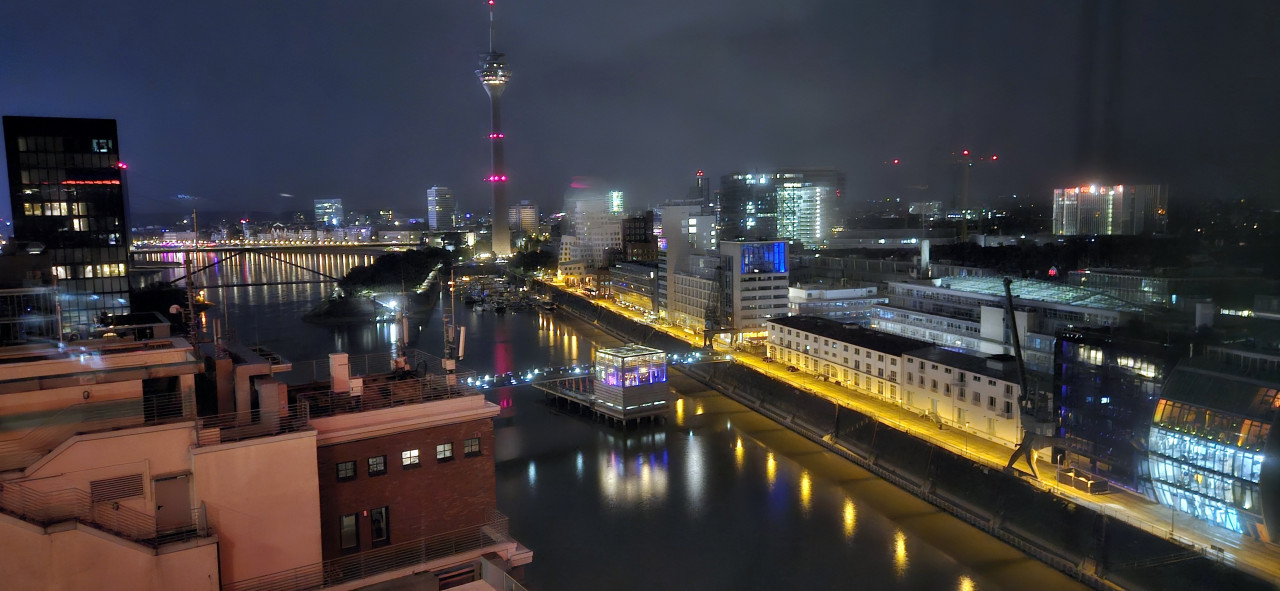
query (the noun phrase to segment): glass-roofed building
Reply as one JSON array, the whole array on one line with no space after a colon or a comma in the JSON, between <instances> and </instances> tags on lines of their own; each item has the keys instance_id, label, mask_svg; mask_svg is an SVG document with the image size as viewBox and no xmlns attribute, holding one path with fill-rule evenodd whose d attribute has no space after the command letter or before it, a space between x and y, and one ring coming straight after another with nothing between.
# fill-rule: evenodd
<instances>
[{"instance_id":1,"label":"glass-roofed building","mask_svg":"<svg viewBox=\"0 0 1280 591\"><path fill-rule=\"evenodd\" d=\"M1212 347L1206 356L1185 359L1172 371L1156 407L1149 440L1149 464L1155 496L1160 503L1231 530L1276 544L1280 520L1280 464L1263 460L1280 452L1280 439L1271 435L1280 411L1280 372L1257 369L1259 356L1275 361L1277 356Z\"/></svg>"},{"instance_id":2,"label":"glass-roofed building","mask_svg":"<svg viewBox=\"0 0 1280 591\"><path fill-rule=\"evenodd\" d=\"M942 347L971 354L1012 354L1012 341L1005 317L1005 293L1002 277L977 277L969 276L917 281L889 282L886 293L889 303L874 306L872 310L872 329L932 342ZM1095 290L1036 280L1016 279L1011 286L1019 332L1029 370L1047 373L1052 372L1054 336L1061 330L1074 327L1102 327L1123 325L1143 311L1141 306Z\"/></svg>"}]
</instances>

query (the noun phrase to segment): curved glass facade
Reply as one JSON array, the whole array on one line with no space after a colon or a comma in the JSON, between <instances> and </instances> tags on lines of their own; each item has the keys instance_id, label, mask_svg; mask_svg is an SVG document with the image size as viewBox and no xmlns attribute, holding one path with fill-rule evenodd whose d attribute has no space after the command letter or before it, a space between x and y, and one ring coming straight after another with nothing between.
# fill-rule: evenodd
<instances>
[{"instance_id":1,"label":"curved glass facade","mask_svg":"<svg viewBox=\"0 0 1280 591\"><path fill-rule=\"evenodd\" d=\"M1241 534L1257 535L1263 520L1264 491L1260 484L1265 457L1264 451L1278 399L1276 390L1248 377L1232 374L1220 368L1197 367L1201 360L1189 360L1173 371L1164 395L1157 403L1149 436L1148 461L1154 494L1160 503ZM1229 413L1221 408L1237 409Z\"/></svg>"}]
</instances>

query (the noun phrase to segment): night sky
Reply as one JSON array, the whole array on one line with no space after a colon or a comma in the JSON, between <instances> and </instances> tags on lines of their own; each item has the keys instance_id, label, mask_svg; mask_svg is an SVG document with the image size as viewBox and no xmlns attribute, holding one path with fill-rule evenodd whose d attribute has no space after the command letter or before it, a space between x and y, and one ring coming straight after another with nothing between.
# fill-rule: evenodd
<instances>
[{"instance_id":1,"label":"night sky","mask_svg":"<svg viewBox=\"0 0 1280 591\"><path fill-rule=\"evenodd\" d=\"M514 74L503 101L510 197L557 207L572 175L603 177L639 204L683 196L696 168L717 177L732 170L786 166L826 166L846 170L851 200L924 194L946 185L949 153L964 148L1001 155L999 163L974 173L975 196L1021 193L1046 202L1053 186L1093 181L1168 182L1173 200L1247 196L1280 206L1280 38L1280 4L1273 1L1074 0L1069 2L906 0L887 2L740 0L616 2L498 0L498 50L506 53ZM309 210L313 198L342 197L348 210L425 209L425 189L436 183L454 188L464 209L487 210L488 103L474 72L479 54L487 49L487 15L483 0L263 0L210 2L14 0L0 4L0 114L116 118L135 211L177 211L189 206L173 196L194 195L203 209Z\"/></svg>"}]
</instances>

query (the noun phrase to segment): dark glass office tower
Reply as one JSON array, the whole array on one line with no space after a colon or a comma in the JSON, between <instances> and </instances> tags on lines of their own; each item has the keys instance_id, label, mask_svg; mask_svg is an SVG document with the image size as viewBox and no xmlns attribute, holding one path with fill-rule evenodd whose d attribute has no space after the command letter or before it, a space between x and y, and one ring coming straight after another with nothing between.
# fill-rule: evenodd
<instances>
[{"instance_id":1,"label":"dark glass office tower","mask_svg":"<svg viewBox=\"0 0 1280 591\"><path fill-rule=\"evenodd\" d=\"M109 119L84 119L4 116L3 125L15 240L43 243L51 256L52 272L57 281L63 333L87 333L109 315L129 313L128 238L125 165L120 162L116 122Z\"/></svg>"},{"instance_id":2,"label":"dark glass office tower","mask_svg":"<svg viewBox=\"0 0 1280 591\"><path fill-rule=\"evenodd\" d=\"M1149 495L1152 491L1147 460L1148 439L1157 402L1161 397L1163 385L1170 369L1186 346L1170 345L1151 338L1100 329L1072 329L1059 333L1055 348L1055 379L1058 389L1055 400L1058 409L1059 433L1066 441L1065 455L1058 460L1064 466L1076 467L1105 478L1114 484ZM1182 337L1174 337L1181 345Z\"/></svg>"}]
</instances>

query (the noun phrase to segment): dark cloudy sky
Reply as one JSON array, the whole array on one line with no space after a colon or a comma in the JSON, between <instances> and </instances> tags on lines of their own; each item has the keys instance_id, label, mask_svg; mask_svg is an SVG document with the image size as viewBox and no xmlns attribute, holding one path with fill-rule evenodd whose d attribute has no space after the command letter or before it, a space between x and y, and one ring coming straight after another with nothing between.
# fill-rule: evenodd
<instances>
[{"instance_id":1,"label":"dark cloudy sky","mask_svg":"<svg viewBox=\"0 0 1280 591\"><path fill-rule=\"evenodd\" d=\"M602 176L641 203L682 196L696 168L716 176L733 170L782 166L829 166L846 170L852 199L899 195L907 185L945 185L947 154L962 147L1001 154L1000 164L974 174L977 194L1018 192L1046 199L1053 185L1098 180L1168 182L1174 199L1240 195L1275 201L1280 183L1280 4L1267 0L1217 3L1161 0L983 1L929 0L647 0L639 1L499 0L498 49L506 52L514 72L504 103L511 196L556 206L572 175ZM483 0L232 0L219 2L14 0L0 3L0 114L109 117L117 119L136 210L180 209L176 194L197 195L208 209L306 210L312 198L342 197L349 209L421 208L432 183L454 187L466 208L481 210L486 196L488 103L473 73L488 32Z\"/></svg>"}]
</instances>

